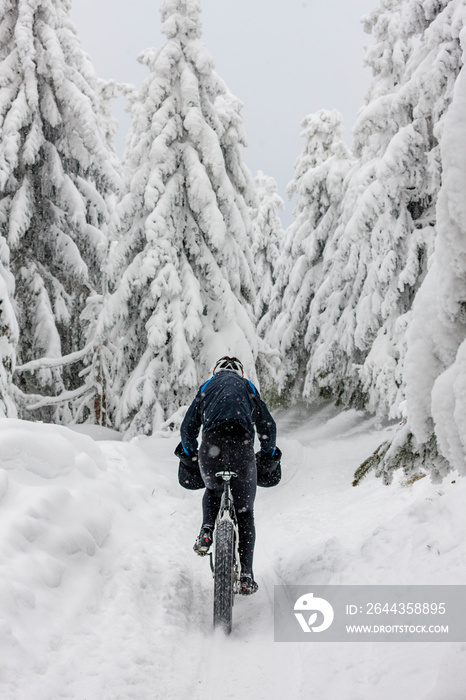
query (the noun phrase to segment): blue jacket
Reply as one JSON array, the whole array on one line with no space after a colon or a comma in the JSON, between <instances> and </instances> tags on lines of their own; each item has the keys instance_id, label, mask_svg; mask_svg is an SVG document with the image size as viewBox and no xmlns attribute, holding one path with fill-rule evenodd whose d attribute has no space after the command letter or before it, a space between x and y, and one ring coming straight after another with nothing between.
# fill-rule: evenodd
<instances>
[{"instance_id":1,"label":"blue jacket","mask_svg":"<svg viewBox=\"0 0 466 700\"><path fill-rule=\"evenodd\" d=\"M253 437L255 426L261 446L266 453L273 454L276 446L276 427L275 422L257 390L251 382L232 371L225 370L216 374L201 386L195 398L187 412L181 426L181 439L184 450L188 454L193 454L197 451L198 443L197 438L202 424L204 432L217 428L224 423L237 422Z\"/></svg>"}]
</instances>

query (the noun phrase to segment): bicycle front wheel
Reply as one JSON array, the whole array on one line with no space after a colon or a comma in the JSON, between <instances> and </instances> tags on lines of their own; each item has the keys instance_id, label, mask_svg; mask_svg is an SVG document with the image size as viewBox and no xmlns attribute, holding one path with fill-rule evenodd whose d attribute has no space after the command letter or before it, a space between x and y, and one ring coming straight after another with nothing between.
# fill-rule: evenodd
<instances>
[{"instance_id":1,"label":"bicycle front wheel","mask_svg":"<svg viewBox=\"0 0 466 700\"><path fill-rule=\"evenodd\" d=\"M228 520L221 520L216 529L215 555L214 576L214 627L220 626L226 634L230 634L232 627L232 611L234 595L233 583L234 563L234 554L235 536L233 523Z\"/></svg>"}]
</instances>

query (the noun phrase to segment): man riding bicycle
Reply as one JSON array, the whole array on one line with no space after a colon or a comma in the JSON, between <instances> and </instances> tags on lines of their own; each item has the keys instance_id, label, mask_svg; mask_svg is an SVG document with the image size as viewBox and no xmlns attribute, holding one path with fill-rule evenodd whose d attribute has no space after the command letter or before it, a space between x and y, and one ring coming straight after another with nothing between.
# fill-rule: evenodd
<instances>
[{"instance_id":1,"label":"man riding bicycle","mask_svg":"<svg viewBox=\"0 0 466 700\"><path fill-rule=\"evenodd\" d=\"M254 450L254 427L257 432L264 458L272 458L276 451L276 427L275 422L254 385L244 377L243 365L236 357L223 356L215 365L212 377L201 386L181 425L181 444L185 454L199 459L200 472L206 488L202 501L203 521L199 535L194 545L194 551L201 556L205 555L211 546L216 517L219 509L223 487L221 479L215 476L216 472L229 469L238 475L230 482L237 516L239 539L239 553L241 565L240 593L247 595L256 592L258 588L253 575L253 556L255 540L254 505L257 483L256 461ZM203 431L199 452L197 438L202 425Z\"/></svg>"}]
</instances>

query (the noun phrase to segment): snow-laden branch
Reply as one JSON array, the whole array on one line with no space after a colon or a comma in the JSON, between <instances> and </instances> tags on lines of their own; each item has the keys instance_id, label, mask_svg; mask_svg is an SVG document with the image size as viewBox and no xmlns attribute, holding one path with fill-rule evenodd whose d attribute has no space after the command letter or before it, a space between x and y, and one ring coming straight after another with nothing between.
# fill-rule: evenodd
<instances>
[{"instance_id":1,"label":"snow-laden branch","mask_svg":"<svg viewBox=\"0 0 466 700\"><path fill-rule=\"evenodd\" d=\"M26 409L30 411L45 407L70 401L85 395L87 393L90 397L94 392L94 387L89 385L85 385L75 390L69 391L65 391L55 397L43 396L36 403L24 406ZM36 394L33 398L37 398Z\"/></svg>"},{"instance_id":2,"label":"snow-laden branch","mask_svg":"<svg viewBox=\"0 0 466 700\"><path fill-rule=\"evenodd\" d=\"M32 371L68 365L78 361L87 355L94 349L94 343L89 343L82 349L64 356L55 358L42 358L28 362L15 368L16 372Z\"/></svg>"}]
</instances>

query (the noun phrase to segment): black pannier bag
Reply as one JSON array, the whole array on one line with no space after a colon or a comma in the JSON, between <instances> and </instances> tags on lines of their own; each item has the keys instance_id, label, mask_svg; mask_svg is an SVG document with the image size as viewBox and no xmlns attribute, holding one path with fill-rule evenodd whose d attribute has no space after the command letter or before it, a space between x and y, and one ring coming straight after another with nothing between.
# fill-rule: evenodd
<instances>
[{"instance_id":1,"label":"black pannier bag","mask_svg":"<svg viewBox=\"0 0 466 700\"><path fill-rule=\"evenodd\" d=\"M179 458L178 478L179 484L183 487L190 490L196 490L206 488L201 476L197 454L192 456L185 453L181 441L175 449L175 455Z\"/></svg>"},{"instance_id":2,"label":"black pannier bag","mask_svg":"<svg viewBox=\"0 0 466 700\"><path fill-rule=\"evenodd\" d=\"M277 446L273 456L268 455L261 450L256 453L257 481L258 486L265 487L272 487L278 485L281 479L281 458L282 454L279 448Z\"/></svg>"}]
</instances>

